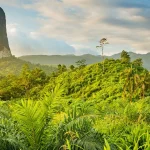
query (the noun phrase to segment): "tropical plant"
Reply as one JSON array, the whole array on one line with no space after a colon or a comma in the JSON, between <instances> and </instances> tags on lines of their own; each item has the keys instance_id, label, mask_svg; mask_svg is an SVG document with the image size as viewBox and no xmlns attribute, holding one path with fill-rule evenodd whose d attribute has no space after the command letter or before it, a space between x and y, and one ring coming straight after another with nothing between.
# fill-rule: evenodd
<instances>
[{"instance_id":1,"label":"tropical plant","mask_svg":"<svg viewBox=\"0 0 150 150\"><path fill-rule=\"evenodd\" d=\"M124 77L125 78L124 83L123 92L123 96L128 97L129 97L131 103L132 101L132 99L137 90L138 84L139 76L136 72L134 68L133 69L131 65L131 68L129 68L125 70L124 71L122 74Z\"/></svg>"},{"instance_id":2,"label":"tropical plant","mask_svg":"<svg viewBox=\"0 0 150 150\"><path fill-rule=\"evenodd\" d=\"M138 66L142 66L143 64L142 59L140 58L137 59L132 62L133 65Z\"/></svg>"},{"instance_id":3,"label":"tropical plant","mask_svg":"<svg viewBox=\"0 0 150 150\"><path fill-rule=\"evenodd\" d=\"M45 107L43 107L42 103L38 101L27 100L22 100L19 104L15 104L12 108L13 113L12 114L14 119L18 124L18 126L21 131L25 136L26 138L26 142L29 148L29 149L34 150L40 150L42 146L42 138L47 121L46 123L47 114L46 116L46 111Z\"/></svg>"},{"instance_id":4,"label":"tropical plant","mask_svg":"<svg viewBox=\"0 0 150 150\"><path fill-rule=\"evenodd\" d=\"M124 50L121 52L121 61L124 63L129 63L130 61L130 57L128 53Z\"/></svg>"}]
</instances>

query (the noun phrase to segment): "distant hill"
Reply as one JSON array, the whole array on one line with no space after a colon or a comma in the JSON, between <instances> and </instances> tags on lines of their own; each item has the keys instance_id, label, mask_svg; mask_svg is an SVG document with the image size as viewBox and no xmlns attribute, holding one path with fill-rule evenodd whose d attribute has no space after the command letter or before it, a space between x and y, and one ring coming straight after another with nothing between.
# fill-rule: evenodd
<instances>
[{"instance_id":1,"label":"distant hill","mask_svg":"<svg viewBox=\"0 0 150 150\"><path fill-rule=\"evenodd\" d=\"M73 64L79 60L84 59L86 59L86 63L89 64L90 64L101 61L102 60L100 56L96 56L88 54L79 56L71 55L33 55L23 56L19 57L20 59L31 62L32 63L39 64L37 63L41 64L45 64L43 65L48 64L48 65L50 64L54 65L63 64L68 65L66 66Z\"/></svg>"},{"instance_id":2,"label":"distant hill","mask_svg":"<svg viewBox=\"0 0 150 150\"><path fill-rule=\"evenodd\" d=\"M39 68L46 72L48 74L52 73L52 72L57 70L56 67L46 65L34 64L33 64L30 62L25 61L18 58L12 57L8 57L4 58L1 58L0 61L0 75L6 75L13 74L17 75L21 72L22 68L25 65L23 64L27 64L28 65L30 69Z\"/></svg>"},{"instance_id":3,"label":"distant hill","mask_svg":"<svg viewBox=\"0 0 150 150\"><path fill-rule=\"evenodd\" d=\"M143 67L149 70L150 70L150 64L149 66L150 62L150 53L144 54L138 54L131 52L127 53L130 55L132 61L138 58L141 58L143 61ZM109 57L116 59L119 59L120 57L120 52L119 54L115 54Z\"/></svg>"},{"instance_id":4,"label":"distant hill","mask_svg":"<svg viewBox=\"0 0 150 150\"><path fill-rule=\"evenodd\" d=\"M85 59L87 64L91 64L95 63L100 62L102 61L102 57L100 55L98 56L93 55L89 54L85 54L85 55L78 56L72 55L33 55L23 56L19 57L20 59L31 62L31 63L45 65L53 65L64 64L68 66L72 64L76 64L74 63L78 61L78 60ZM134 60L138 58L142 58L143 62L143 66L147 69L150 70L150 53L144 54L138 54L131 52L129 52L129 54L131 58L131 60ZM120 53L116 54L115 54L111 56L105 56L105 58L110 58L119 59L120 57Z\"/></svg>"},{"instance_id":5,"label":"distant hill","mask_svg":"<svg viewBox=\"0 0 150 150\"><path fill-rule=\"evenodd\" d=\"M85 100L86 99L90 100L99 101L107 100L109 102L114 100L121 99L123 95L129 98L133 95L131 89L136 89L136 93L134 90L134 95L133 99L141 98L143 95L143 89L141 85L145 84L146 89L144 92L146 96L150 96L149 91L150 76L148 71L140 65L135 64L131 62L124 62L120 59L114 60L116 59L105 59L104 70L103 69L103 62L87 65L80 65L74 68L63 68L63 64L59 66L57 71L47 76L36 69L32 71L25 70L21 76L5 76L7 77L0 76L1 80L0 85L0 99L4 100L8 100L12 98L30 97L36 99L50 93L54 93L58 96L64 99L81 99ZM5 74L16 73L22 70L22 65L26 62L20 59L12 58L4 59L0 59L0 66ZM38 65L33 65L30 63L28 63L29 67L35 67ZM45 71L52 71L53 68L48 69Z\"/></svg>"}]
</instances>

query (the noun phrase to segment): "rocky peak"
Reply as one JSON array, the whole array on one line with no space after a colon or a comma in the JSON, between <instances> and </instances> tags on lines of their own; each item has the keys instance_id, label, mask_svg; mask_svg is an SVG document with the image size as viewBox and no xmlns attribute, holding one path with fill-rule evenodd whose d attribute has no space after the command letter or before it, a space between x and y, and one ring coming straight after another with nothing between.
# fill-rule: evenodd
<instances>
[{"instance_id":1,"label":"rocky peak","mask_svg":"<svg viewBox=\"0 0 150 150\"><path fill-rule=\"evenodd\" d=\"M2 8L0 6L0 58L5 57L10 57L11 56L11 52L9 46L7 35L6 26L6 19L5 14Z\"/></svg>"}]
</instances>

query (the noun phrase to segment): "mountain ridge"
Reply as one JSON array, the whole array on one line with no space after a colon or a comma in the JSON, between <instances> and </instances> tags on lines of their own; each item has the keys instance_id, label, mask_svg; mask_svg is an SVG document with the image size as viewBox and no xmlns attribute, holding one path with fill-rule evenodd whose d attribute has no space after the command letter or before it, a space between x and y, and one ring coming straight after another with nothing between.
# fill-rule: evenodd
<instances>
[{"instance_id":1,"label":"mountain ridge","mask_svg":"<svg viewBox=\"0 0 150 150\"><path fill-rule=\"evenodd\" d=\"M64 64L68 66L73 64L74 66L76 61L77 62L78 60L85 59L87 64L91 64L101 62L103 60L101 55L83 54L85 55L76 56L78 55L28 55L17 57L20 59L30 62L34 64L49 65L53 65ZM136 60L134 59L141 58L143 61L143 67L144 67L149 70L150 70L150 65L149 67L150 61L150 53L144 54L140 54L132 52L128 52L131 58L131 60ZM110 56L103 56L106 58L110 58L119 59L121 53L117 53Z\"/></svg>"}]
</instances>

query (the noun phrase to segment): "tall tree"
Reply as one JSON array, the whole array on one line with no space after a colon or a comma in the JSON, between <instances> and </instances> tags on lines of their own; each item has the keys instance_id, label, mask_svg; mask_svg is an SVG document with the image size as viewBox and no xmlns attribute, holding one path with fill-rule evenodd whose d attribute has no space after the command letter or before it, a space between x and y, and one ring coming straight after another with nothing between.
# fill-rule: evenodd
<instances>
[{"instance_id":1,"label":"tall tree","mask_svg":"<svg viewBox=\"0 0 150 150\"><path fill-rule=\"evenodd\" d=\"M103 53L104 47L105 44L109 44L106 38L103 38L99 41L100 45L101 46L96 46L96 48L102 48L102 53L103 65L103 73L104 71L104 57Z\"/></svg>"},{"instance_id":2,"label":"tall tree","mask_svg":"<svg viewBox=\"0 0 150 150\"><path fill-rule=\"evenodd\" d=\"M78 67L78 68L82 68L86 66L86 60L84 59L77 61L76 64Z\"/></svg>"},{"instance_id":3,"label":"tall tree","mask_svg":"<svg viewBox=\"0 0 150 150\"><path fill-rule=\"evenodd\" d=\"M129 63L130 61L130 57L128 53L124 50L121 52L121 61L124 63Z\"/></svg>"},{"instance_id":4,"label":"tall tree","mask_svg":"<svg viewBox=\"0 0 150 150\"><path fill-rule=\"evenodd\" d=\"M127 97L129 96L130 102L132 102L133 96L133 95L136 91L138 84L139 76L140 75L136 74L135 69L131 67L132 68L126 69L123 73L123 75L125 79L124 82L125 82L124 85L123 90L123 94L126 98Z\"/></svg>"},{"instance_id":5,"label":"tall tree","mask_svg":"<svg viewBox=\"0 0 150 150\"><path fill-rule=\"evenodd\" d=\"M150 89L150 76L148 72L144 72L140 77L140 83L139 83L141 91L141 96L144 100L145 94L145 93L148 89L149 87Z\"/></svg>"},{"instance_id":6,"label":"tall tree","mask_svg":"<svg viewBox=\"0 0 150 150\"><path fill-rule=\"evenodd\" d=\"M142 66L143 64L142 59L140 58L137 59L132 62L133 65L138 66Z\"/></svg>"},{"instance_id":7,"label":"tall tree","mask_svg":"<svg viewBox=\"0 0 150 150\"><path fill-rule=\"evenodd\" d=\"M69 66L70 70L74 71L73 70L75 69L74 65L71 65Z\"/></svg>"}]
</instances>

